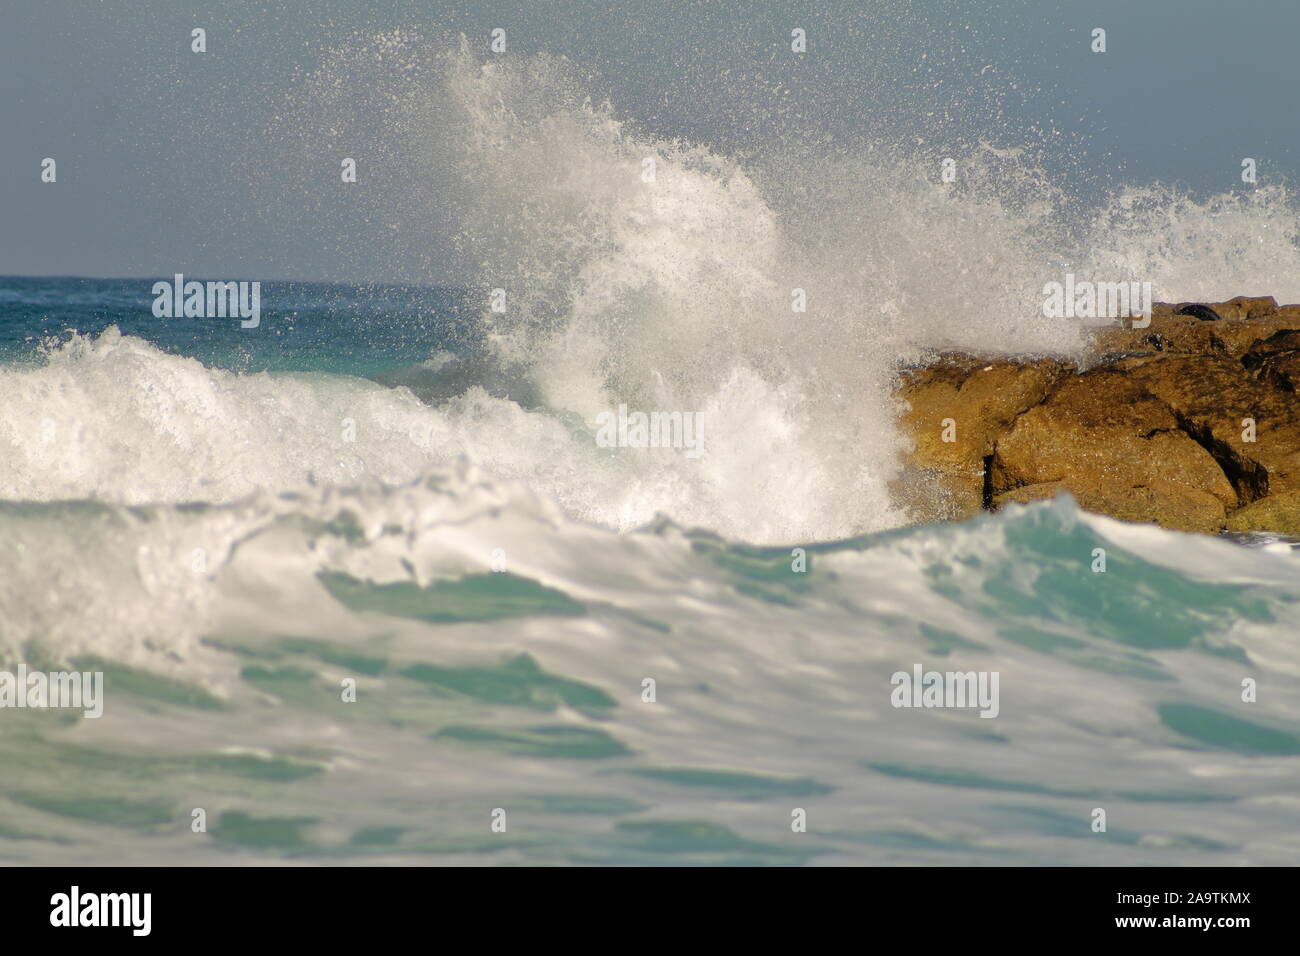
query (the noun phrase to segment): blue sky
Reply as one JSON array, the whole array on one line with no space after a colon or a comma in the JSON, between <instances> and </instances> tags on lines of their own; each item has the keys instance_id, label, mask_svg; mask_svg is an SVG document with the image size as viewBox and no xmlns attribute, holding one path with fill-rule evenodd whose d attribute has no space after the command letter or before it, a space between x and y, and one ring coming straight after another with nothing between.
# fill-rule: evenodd
<instances>
[{"instance_id":1,"label":"blue sky","mask_svg":"<svg viewBox=\"0 0 1300 956\"><path fill-rule=\"evenodd\" d=\"M593 74L592 92L649 133L695 141L729 153L760 155L771 142L799 140L843 147L867 139L952 146L984 139L1000 147L1037 144L1054 183L1079 196L1157 180L1205 193L1239 189L1242 156L1258 160L1260 184L1295 180L1300 169L1300 130L1294 48L1300 33L1300 5L1292 0L1114 0L939 2L935 0L826 0L810 3L727 0L516 0L509 2L410 0L203 3L186 0L18 0L0 32L0 274L160 275L182 270L197 275L350 280L464 281L464 268L446 238L453 225L404 218L398 194L302 205L300 184L277 180L302 173L277 163L262 131L285 106L297 73L314 69L331 44L396 27L419 30L435 45L461 33L485 47L492 28L506 28L513 53L562 53ZM370 258L340 251L341 239L360 245L384 240L385 255ZM807 30L809 50L797 60L788 54L791 28ZM58 183L40 183L40 161L50 155L58 161ZM209 53L189 52L190 29L208 30ZM1092 28L1107 29L1107 53L1089 51ZM378 217L401 238L373 235Z\"/></svg>"}]
</instances>

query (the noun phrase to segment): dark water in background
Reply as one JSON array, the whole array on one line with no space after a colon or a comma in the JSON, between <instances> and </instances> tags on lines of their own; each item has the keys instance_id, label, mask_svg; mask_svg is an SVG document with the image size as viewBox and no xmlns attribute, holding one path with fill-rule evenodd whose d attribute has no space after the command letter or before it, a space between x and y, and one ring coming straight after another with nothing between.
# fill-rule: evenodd
<instances>
[{"instance_id":1,"label":"dark water in background","mask_svg":"<svg viewBox=\"0 0 1300 956\"><path fill-rule=\"evenodd\" d=\"M478 303L470 304L465 290L403 286L359 286L333 283L261 282L261 328L242 330L238 319L157 318L152 314L154 282L173 280L171 275L149 279L107 279L56 277L0 277L0 362L28 359L47 341L64 342L73 331L95 336L114 324L125 334L146 340L167 353L193 357L208 366L243 372L276 371L319 371L371 376L418 364L441 351L466 354L482 346ZM204 277L186 276L185 281L205 281Z\"/></svg>"}]
</instances>

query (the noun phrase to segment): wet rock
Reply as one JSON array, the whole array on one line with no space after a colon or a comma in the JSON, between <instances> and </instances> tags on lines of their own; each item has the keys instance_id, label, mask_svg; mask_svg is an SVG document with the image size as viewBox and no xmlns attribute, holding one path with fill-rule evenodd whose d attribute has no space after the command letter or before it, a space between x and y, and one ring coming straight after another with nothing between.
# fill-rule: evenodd
<instances>
[{"instance_id":1,"label":"wet rock","mask_svg":"<svg viewBox=\"0 0 1300 956\"><path fill-rule=\"evenodd\" d=\"M894 493L919 522L967 517L979 511L986 502L985 465L998 435L1005 431L1020 413L1041 401L1056 380L1074 369L1071 364L1048 360L1020 363L1004 360L982 360L951 354L929 366L903 373L902 396L908 405L901 422L915 444Z\"/></svg>"},{"instance_id":2,"label":"wet rock","mask_svg":"<svg viewBox=\"0 0 1300 956\"><path fill-rule=\"evenodd\" d=\"M1218 355L1170 355L1124 368L1132 380L1165 402L1174 413L1183 429L1212 454L1238 491L1243 506L1269 493L1300 486L1300 411L1294 395L1272 387L1254 378L1242 362Z\"/></svg>"},{"instance_id":3,"label":"wet rock","mask_svg":"<svg viewBox=\"0 0 1300 956\"><path fill-rule=\"evenodd\" d=\"M1054 497L1061 492L1069 492L1082 509L1136 523L1157 523L1169 529L1210 533L1216 532L1224 526L1225 510L1221 499L1207 492L1182 490L1174 492L1146 487L1100 484L1084 488L1068 487L1063 483L1046 483L1019 487L996 496L993 501L993 510L999 510L1010 502L1026 503L1030 501Z\"/></svg>"},{"instance_id":4,"label":"wet rock","mask_svg":"<svg viewBox=\"0 0 1300 956\"><path fill-rule=\"evenodd\" d=\"M1220 319L1237 321L1260 319L1278 312L1278 304L1273 296L1255 297L1238 296L1226 302L1210 306Z\"/></svg>"},{"instance_id":5,"label":"wet rock","mask_svg":"<svg viewBox=\"0 0 1300 956\"><path fill-rule=\"evenodd\" d=\"M1213 308L1199 303L1186 303L1181 305L1174 311L1179 315L1188 315L1203 321L1220 321L1222 318Z\"/></svg>"},{"instance_id":6,"label":"wet rock","mask_svg":"<svg viewBox=\"0 0 1300 956\"><path fill-rule=\"evenodd\" d=\"M1271 495L1235 512L1227 519L1226 526L1228 530L1243 532L1274 532L1300 536L1300 491L1290 491Z\"/></svg>"},{"instance_id":7,"label":"wet rock","mask_svg":"<svg viewBox=\"0 0 1300 956\"><path fill-rule=\"evenodd\" d=\"M1214 507L1199 500L1204 492L1217 500L1217 521L1222 522L1226 508L1238 506L1237 493L1211 454L1181 429L1178 418L1167 405L1117 369L1100 369L1066 379L1045 401L1018 417L1011 429L997 439L990 467L991 490L995 498L1029 485L1053 485L1067 489L1079 500L1147 501L1153 489L1167 499L1196 493L1198 515Z\"/></svg>"},{"instance_id":8,"label":"wet rock","mask_svg":"<svg viewBox=\"0 0 1300 956\"><path fill-rule=\"evenodd\" d=\"M1266 339L1256 342L1242 358L1243 365L1251 372L1257 380L1269 387L1292 393L1300 392L1300 330L1281 330Z\"/></svg>"},{"instance_id":9,"label":"wet rock","mask_svg":"<svg viewBox=\"0 0 1300 956\"><path fill-rule=\"evenodd\" d=\"M1173 352L1197 353L1225 352L1225 345L1216 334L1216 327L1201 321L1192 316L1175 314L1167 311L1153 311L1150 325L1145 328L1103 327L1094 334L1094 351L1100 360L1119 354L1139 354Z\"/></svg>"},{"instance_id":10,"label":"wet rock","mask_svg":"<svg viewBox=\"0 0 1300 956\"><path fill-rule=\"evenodd\" d=\"M1278 306L1273 297L1238 297L1223 303L1155 303L1147 328L1104 327L1093 332L1093 349L1081 368L1054 360L1012 361L951 354L903 375L901 393L908 405L901 422L915 443L894 490L918 521L966 517L980 510L1070 492L1083 507L1129 521L1153 521L1170 528L1205 531L1233 528L1293 532L1300 483L1300 305Z\"/></svg>"}]
</instances>

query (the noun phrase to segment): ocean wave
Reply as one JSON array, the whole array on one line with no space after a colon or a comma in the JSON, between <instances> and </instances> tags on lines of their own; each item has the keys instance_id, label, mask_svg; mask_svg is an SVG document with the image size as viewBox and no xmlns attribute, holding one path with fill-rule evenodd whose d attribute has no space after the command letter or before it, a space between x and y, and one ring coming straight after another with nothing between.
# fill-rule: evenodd
<instances>
[{"instance_id":1,"label":"ocean wave","mask_svg":"<svg viewBox=\"0 0 1300 956\"><path fill-rule=\"evenodd\" d=\"M1300 668L1289 624L1300 598L1294 557L1085 515L1066 499L1010 509L963 524L894 531L803 548L755 548L662 522L626 535L574 521L521 482L499 484L468 468L391 487L328 488L203 507L52 503L0 507L0 540L11 559L0 592L6 656L105 672L109 707L93 741L38 722L44 779L21 746L5 785L31 811L19 821L34 836L51 833L46 781L95 770L97 786L119 810L147 799L158 824L136 855L186 853L188 835L168 836L164 824L186 800L186 777L149 775L140 760L210 775L203 799L221 812L217 852L452 860L483 826L474 809L505 805L527 822L528 841L502 845L512 859L925 862L1295 863L1297 846L1282 839L1300 808L1289 798ZM973 711L896 709L890 675L915 668L999 673L1000 719L986 723ZM408 811L432 778L445 808L429 833ZM252 822L280 817L304 821L290 841L261 841ZM77 848L83 863L98 841L120 853L112 834L87 824ZM790 843L789 808L804 807L813 821L806 842ZM1112 827L1099 838L1087 829L1092 807L1107 807ZM1247 676L1268 690L1249 706L1238 695ZM387 827L407 835L376 845L357 836ZM357 705L339 702L346 678L358 682ZM635 834L654 825L669 828L647 846ZM703 820L712 840L670 821ZM1106 572L1095 572L1096 548L1107 550ZM308 781L255 787L251 780Z\"/></svg>"}]
</instances>

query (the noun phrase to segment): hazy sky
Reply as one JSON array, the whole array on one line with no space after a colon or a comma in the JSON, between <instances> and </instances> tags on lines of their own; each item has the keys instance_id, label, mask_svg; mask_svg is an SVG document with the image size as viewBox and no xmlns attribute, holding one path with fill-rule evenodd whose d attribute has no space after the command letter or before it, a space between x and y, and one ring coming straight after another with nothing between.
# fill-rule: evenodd
<instances>
[{"instance_id":1,"label":"hazy sky","mask_svg":"<svg viewBox=\"0 0 1300 956\"><path fill-rule=\"evenodd\" d=\"M411 170L389 154L390 169L349 192L338 189L338 157L295 144L297 161L286 162L277 131L306 125L297 77L315 70L328 50L348 40L396 28L417 31L442 46L460 33L485 51L492 28L506 28L512 54L563 54L597 76L591 91L644 130L737 153L760 152L767 139L794 136L843 144L863 138L988 141L1002 147L1032 140L1061 144L1045 158L1061 186L1083 192L1120 183L1172 182L1203 193L1239 189L1242 156L1258 160L1260 183L1300 179L1300 92L1293 49L1300 34L1300 4L1293 0L1009 0L828 0L800 3L777 0L516 0L509 2L414 0L222 0L0 0L0 274L168 275L174 272L223 277L460 282L467 276L445 240L455 226L415 209L400 182ZM793 27L807 30L809 52L795 59L788 48ZM57 159L58 183L41 183L40 163L46 156ZM208 53L191 53L190 30L207 29ZM1107 53L1089 51L1092 28L1107 29Z\"/></svg>"}]
</instances>

